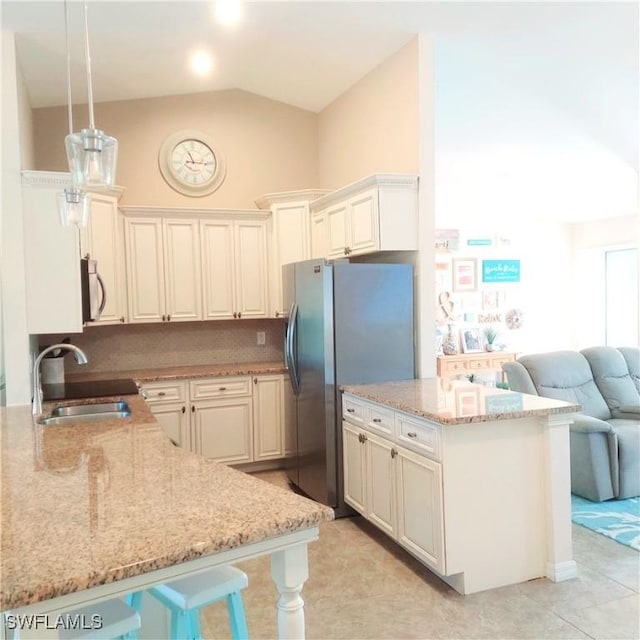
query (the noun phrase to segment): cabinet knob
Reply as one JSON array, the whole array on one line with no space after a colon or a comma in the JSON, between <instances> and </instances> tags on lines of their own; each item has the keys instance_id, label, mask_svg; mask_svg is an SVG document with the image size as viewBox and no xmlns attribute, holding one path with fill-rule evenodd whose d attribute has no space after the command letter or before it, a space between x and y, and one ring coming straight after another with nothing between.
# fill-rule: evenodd
<instances>
[{"instance_id":1,"label":"cabinet knob","mask_svg":"<svg viewBox=\"0 0 640 640\"><path fill-rule=\"evenodd\" d=\"M407 435L407 437L412 438L417 438L417 433L415 432L408 432Z\"/></svg>"},{"instance_id":2,"label":"cabinet knob","mask_svg":"<svg viewBox=\"0 0 640 640\"><path fill-rule=\"evenodd\" d=\"M392 448L390 453L392 458L395 458L398 454L397 450L394 449L396 448Z\"/></svg>"},{"instance_id":3,"label":"cabinet knob","mask_svg":"<svg viewBox=\"0 0 640 640\"><path fill-rule=\"evenodd\" d=\"M237 317L240 318L241 318L241 312L238 312L238 313Z\"/></svg>"},{"instance_id":4,"label":"cabinet knob","mask_svg":"<svg viewBox=\"0 0 640 640\"><path fill-rule=\"evenodd\" d=\"M125 319L123 315L121 318L120 316L120 322L123 323L125 322Z\"/></svg>"},{"instance_id":5,"label":"cabinet knob","mask_svg":"<svg viewBox=\"0 0 640 640\"><path fill-rule=\"evenodd\" d=\"M280 316L280 312L276 310L275 312L275 316L276 318Z\"/></svg>"},{"instance_id":6,"label":"cabinet knob","mask_svg":"<svg viewBox=\"0 0 640 640\"><path fill-rule=\"evenodd\" d=\"M258 380L257 377L254 377L253 381L255 385L256 383L257 385Z\"/></svg>"},{"instance_id":7,"label":"cabinet knob","mask_svg":"<svg viewBox=\"0 0 640 640\"><path fill-rule=\"evenodd\" d=\"M355 411L355 409L353 408L347 408L347 412L350 413L354 413Z\"/></svg>"},{"instance_id":8,"label":"cabinet knob","mask_svg":"<svg viewBox=\"0 0 640 640\"><path fill-rule=\"evenodd\" d=\"M379 418L374 418L373 417L372 422L377 423L381 423L381 419Z\"/></svg>"},{"instance_id":9,"label":"cabinet knob","mask_svg":"<svg viewBox=\"0 0 640 640\"><path fill-rule=\"evenodd\" d=\"M233 317L236 318L237 318L237 312L233 312Z\"/></svg>"},{"instance_id":10,"label":"cabinet knob","mask_svg":"<svg viewBox=\"0 0 640 640\"><path fill-rule=\"evenodd\" d=\"M358 433L358 439L360 443L364 443L364 436L361 432L359 435Z\"/></svg>"},{"instance_id":11,"label":"cabinet knob","mask_svg":"<svg viewBox=\"0 0 640 640\"><path fill-rule=\"evenodd\" d=\"M222 386L220 388L219 386L219 391L225 391L226 389L226 387Z\"/></svg>"},{"instance_id":12,"label":"cabinet knob","mask_svg":"<svg viewBox=\"0 0 640 640\"><path fill-rule=\"evenodd\" d=\"M186 406L183 406L181 412L182 410L183 415L186 411Z\"/></svg>"},{"instance_id":13,"label":"cabinet knob","mask_svg":"<svg viewBox=\"0 0 640 640\"><path fill-rule=\"evenodd\" d=\"M191 405L191 412L194 413L195 413L195 405Z\"/></svg>"},{"instance_id":14,"label":"cabinet knob","mask_svg":"<svg viewBox=\"0 0 640 640\"><path fill-rule=\"evenodd\" d=\"M167 321L170 321L171 319L171 315L167 315Z\"/></svg>"},{"instance_id":15,"label":"cabinet knob","mask_svg":"<svg viewBox=\"0 0 640 640\"><path fill-rule=\"evenodd\" d=\"M166 394L166 392L161 391L156 394L159 396L165 396Z\"/></svg>"},{"instance_id":16,"label":"cabinet knob","mask_svg":"<svg viewBox=\"0 0 640 640\"><path fill-rule=\"evenodd\" d=\"M162 321L165 322L166 320L166 316L164 313L162 316Z\"/></svg>"},{"instance_id":17,"label":"cabinet knob","mask_svg":"<svg viewBox=\"0 0 640 640\"><path fill-rule=\"evenodd\" d=\"M365 442L369 439L368 438L366 434L362 434L363 440L363 442Z\"/></svg>"}]
</instances>

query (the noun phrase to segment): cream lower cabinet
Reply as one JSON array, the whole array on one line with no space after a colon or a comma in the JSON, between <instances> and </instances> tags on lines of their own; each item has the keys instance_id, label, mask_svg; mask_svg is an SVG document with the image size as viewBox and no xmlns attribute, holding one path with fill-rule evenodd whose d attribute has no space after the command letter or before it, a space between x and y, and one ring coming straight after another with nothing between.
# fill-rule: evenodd
<instances>
[{"instance_id":1,"label":"cream lower cabinet","mask_svg":"<svg viewBox=\"0 0 640 640\"><path fill-rule=\"evenodd\" d=\"M445 562L443 529L444 517L442 505L442 472L440 463L397 444L394 431L388 437L379 434L387 428L388 410L373 403L361 402L345 395L343 399L343 454L345 502L386 533L421 561L441 574L445 574Z\"/></svg>"},{"instance_id":2,"label":"cream lower cabinet","mask_svg":"<svg viewBox=\"0 0 640 640\"><path fill-rule=\"evenodd\" d=\"M151 382L142 384L143 394L152 412L167 434L175 443L198 454L232 465L275 460L284 457L284 376L280 374L266 375L195 379L183 381Z\"/></svg>"},{"instance_id":3,"label":"cream lower cabinet","mask_svg":"<svg viewBox=\"0 0 640 640\"><path fill-rule=\"evenodd\" d=\"M191 449L190 417L187 409L188 403L188 390L187 383L182 381L168 382L144 383L143 388L143 394L153 413L169 438L180 447Z\"/></svg>"}]
</instances>

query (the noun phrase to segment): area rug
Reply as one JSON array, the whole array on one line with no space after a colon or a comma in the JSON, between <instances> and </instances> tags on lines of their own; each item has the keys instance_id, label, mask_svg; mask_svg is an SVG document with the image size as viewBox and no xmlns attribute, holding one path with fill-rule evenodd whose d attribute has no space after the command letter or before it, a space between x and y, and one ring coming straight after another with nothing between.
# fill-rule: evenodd
<instances>
[{"instance_id":1,"label":"area rug","mask_svg":"<svg viewBox=\"0 0 640 640\"><path fill-rule=\"evenodd\" d=\"M572 521L591 530L613 539L618 542L634 549L640 551L640 498L632 498L621 500L611 500L597 503L572 495Z\"/></svg>"}]
</instances>

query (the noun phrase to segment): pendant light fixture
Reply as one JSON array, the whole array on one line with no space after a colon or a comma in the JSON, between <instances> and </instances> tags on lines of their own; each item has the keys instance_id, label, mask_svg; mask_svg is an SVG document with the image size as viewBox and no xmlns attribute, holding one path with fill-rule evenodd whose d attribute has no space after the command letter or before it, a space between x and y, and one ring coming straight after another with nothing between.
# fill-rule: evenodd
<instances>
[{"instance_id":1,"label":"pendant light fixture","mask_svg":"<svg viewBox=\"0 0 640 640\"><path fill-rule=\"evenodd\" d=\"M79 189L101 189L114 186L116 168L118 143L116 139L107 135L95 126L94 116L91 65L88 30L87 9L87 1L83 1L85 58L89 117L89 127L81 130L80 133L70 133L65 139L65 144L73 186Z\"/></svg>"},{"instance_id":2,"label":"pendant light fixture","mask_svg":"<svg viewBox=\"0 0 640 640\"><path fill-rule=\"evenodd\" d=\"M74 225L80 227L86 226L88 219L90 198L88 194L73 185L57 195L58 210L61 222L63 226L69 226ZM69 131L69 135L73 134L72 100L71 81L71 58L68 27L68 5L67 0L64 1L65 14L65 31L67 62L67 98Z\"/></svg>"}]
</instances>

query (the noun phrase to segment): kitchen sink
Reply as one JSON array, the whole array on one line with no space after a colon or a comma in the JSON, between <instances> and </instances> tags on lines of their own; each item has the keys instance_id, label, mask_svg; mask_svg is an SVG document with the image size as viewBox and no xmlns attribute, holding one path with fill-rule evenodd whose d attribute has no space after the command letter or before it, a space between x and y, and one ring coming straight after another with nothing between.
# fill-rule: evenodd
<instances>
[{"instance_id":1,"label":"kitchen sink","mask_svg":"<svg viewBox=\"0 0 640 640\"><path fill-rule=\"evenodd\" d=\"M126 418L131 416L131 411L127 403L123 401L94 404L77 405L65 407L58 407L53 410L51 416L46 418L41 418L38 423L44 425L60 425L86 421L109 420Z\"/></svg>"},{"instance_id":2,"label":"kitchen sink","mask_svg":"<svg viewBox=\"0 0 640 640\"><path fill-rule=\"evenodd\" d=\"M51 416L69 416L88 415L117 412L126 412L130 416L130 410L128 404L124 401L115 401L117 402L99 403L76 405L61 407L56 407L52 412ZM118 416L122 418L127 416Z\"/></svg>"}]
</instances>

